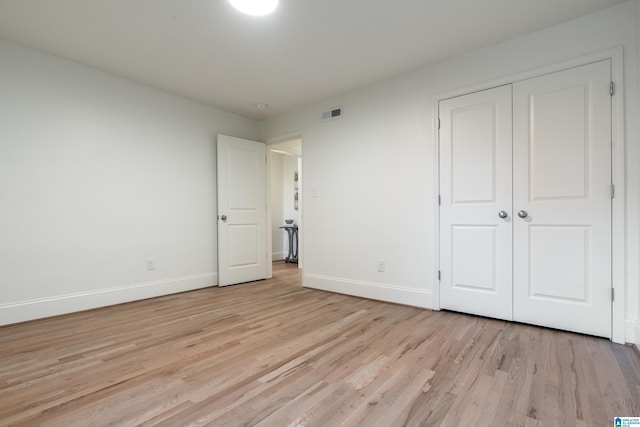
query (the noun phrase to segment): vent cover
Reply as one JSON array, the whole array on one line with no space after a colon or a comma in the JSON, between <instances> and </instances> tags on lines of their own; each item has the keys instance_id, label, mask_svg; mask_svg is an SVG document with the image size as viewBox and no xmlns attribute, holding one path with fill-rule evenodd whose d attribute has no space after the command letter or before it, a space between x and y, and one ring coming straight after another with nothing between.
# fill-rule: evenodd
<instances>
[{"instance_id":1,"label":"vent cover","mask_svg":"<svg viewBox=\"0 0 640 427\"><path fill-rule=\"evenodd\" d=\"M342 111L341 107L336 107L328 111L322 113L322 121L326 121L333 120L340 118L342 114Z\"/></svg>"}]
</instances>

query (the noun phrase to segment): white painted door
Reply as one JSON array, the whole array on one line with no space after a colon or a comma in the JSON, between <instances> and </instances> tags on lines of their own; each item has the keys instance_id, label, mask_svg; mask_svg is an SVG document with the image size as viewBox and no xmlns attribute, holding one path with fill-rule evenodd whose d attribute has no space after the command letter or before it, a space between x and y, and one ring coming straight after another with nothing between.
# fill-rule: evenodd
<instances>
[{"instance_id":1,"label":"white painted door","mask_svg":"<svg viewBox=\"0 0 640 427\"><path fill-rule=\"evenodd\" d=\"M512 316L512 219L511 214L512 198L512 121L511 86L507 85L442 101L439 104L440 130L440 184L441 188L440 225L440 272L441 276L440 295L441 308L510 320Z\"/></svg>"},{"instance_id":2,"label":"white painted door","mask_svg":"<svg viewBox=\"0 0 640 427\"><path fill-rule=\"evenodd\" d=\"M514 84L514 301L514 320L605 337L611 337L611 136L610 61L596 63L519 82Z\"/></svg>"},{"instance_id":3,"label":"white painted door","mask_svg":"<svg viewBox=\"0 0 640 427\"><path fill-rule=\"evenodd\" d=\"M218 229L218 283L223 286L267 278L266 177L266 149L265 144L218 134L217 143Z\"/></svg>"}]
</instances>

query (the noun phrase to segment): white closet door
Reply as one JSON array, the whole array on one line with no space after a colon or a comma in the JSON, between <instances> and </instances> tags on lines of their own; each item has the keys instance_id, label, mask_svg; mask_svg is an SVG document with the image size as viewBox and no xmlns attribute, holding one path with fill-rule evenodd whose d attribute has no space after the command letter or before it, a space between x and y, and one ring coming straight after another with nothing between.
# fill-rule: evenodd
<instances>
[{"instance_id":1,"label":"white closet door","mask_svg":"<svg viewBox=\"0 0 640 427\"><path fill-rule=\"evenodd\" d=\"M514 223L514 320L572 331L607 337L611 336L611 139L610 61L603 61L592 64L516 83L513 87L514 129Z\"/></svg>"},{"instance_id":2,"label":"white closet door","mask_svg":"<svg viewBox=\"0 0 640 427\"><path fill-rule=\"evenodd\" d=\"M440 229L441 271L440 302L441 308L504 319L512 319L512 219L511 214L512 198L512 123L511 86L507 85L439 102L440 132L440 180L441 192ZM506 215L505 219L499 216L502 210Z\"/></svg>"}]
</instances>

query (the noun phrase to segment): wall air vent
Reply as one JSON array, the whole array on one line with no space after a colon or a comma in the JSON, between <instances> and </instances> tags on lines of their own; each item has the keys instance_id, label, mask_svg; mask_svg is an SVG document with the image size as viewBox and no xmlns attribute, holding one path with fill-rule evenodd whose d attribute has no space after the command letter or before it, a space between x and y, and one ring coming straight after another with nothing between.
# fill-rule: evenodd
<instances>
[{"instance_id":1,"label":"wall air vent","mask_svg":"<svg viewBox=\"0 0 640 427\"><path fill-rule=\"evenodd\" d=\"M333 120L340 118L342 114L342 108L340 107L335 107L328 111L322 113L322 122L326 121Z\"/></svg>"}]
</instances>

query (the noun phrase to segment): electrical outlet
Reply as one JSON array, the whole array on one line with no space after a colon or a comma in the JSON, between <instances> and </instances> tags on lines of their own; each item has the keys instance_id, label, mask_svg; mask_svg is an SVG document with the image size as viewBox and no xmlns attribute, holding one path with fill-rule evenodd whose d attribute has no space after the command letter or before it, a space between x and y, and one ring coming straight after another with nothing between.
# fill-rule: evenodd
<instances>
[{"instance_id":1,"label":"electrical outlet","mask_svg":"<svg viewBox=\"0 0 640 427\"><path fill-rule=\"evenodd\" d=\"M150 271L151 270L155 270L156 266L155 260L153 259L147 259L146 262L146 269Z\"/></svg>"},{"instance_id":2,"label":"electrical outlet","mask_svg":"<svg viewBox=\"0 0 640 427\"><path fill-rule=\"evenodd\" d=\"M377 271L380 272L384 272L385 270L385 260L378 260L377 265Z\"/></svg>"}]
</instances>

